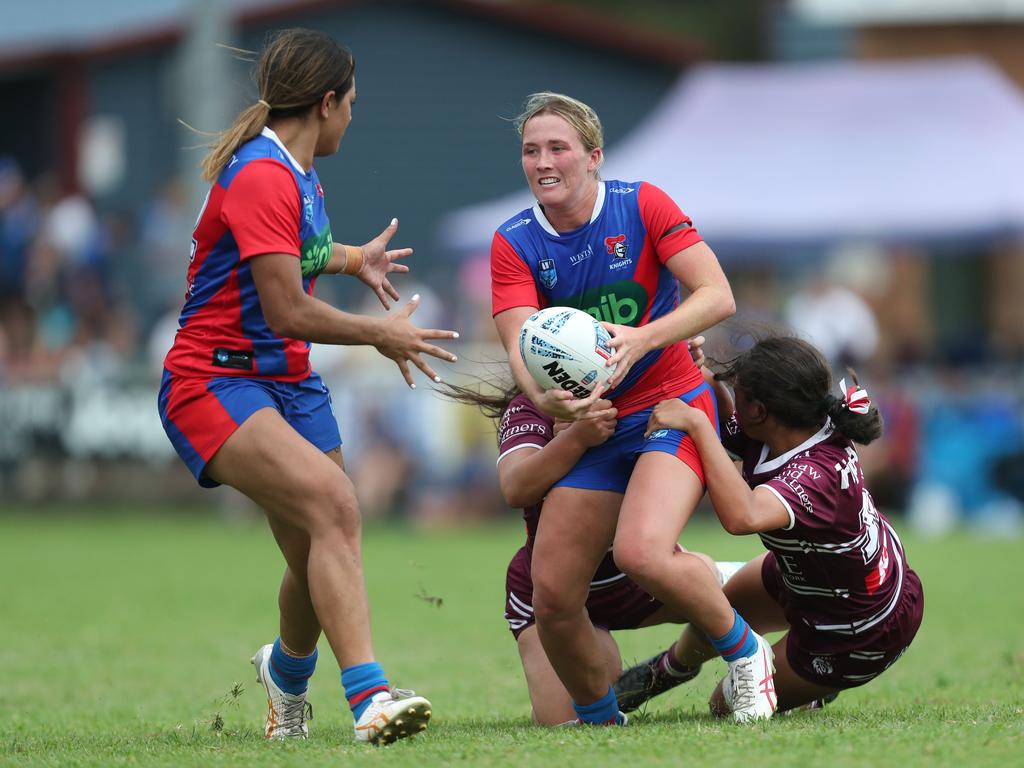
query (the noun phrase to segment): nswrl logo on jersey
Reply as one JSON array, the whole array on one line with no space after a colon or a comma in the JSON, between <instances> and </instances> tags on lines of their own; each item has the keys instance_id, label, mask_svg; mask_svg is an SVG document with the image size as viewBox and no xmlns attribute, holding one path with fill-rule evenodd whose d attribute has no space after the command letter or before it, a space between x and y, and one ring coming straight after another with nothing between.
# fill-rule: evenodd
<instances>
[{"instance_id":1,"label":"nswrl logo on jersey","mask_svg":"<svg viewBox=\"0 0 1024 768\"><path fill-rule=\"evenodd\" d=\"M554 261L553 259L541 259L538 263L538 268L539 272L538 277L542 285L549 290L553 288L557 282L557 274Z\"/></svg>"}]
</instances>

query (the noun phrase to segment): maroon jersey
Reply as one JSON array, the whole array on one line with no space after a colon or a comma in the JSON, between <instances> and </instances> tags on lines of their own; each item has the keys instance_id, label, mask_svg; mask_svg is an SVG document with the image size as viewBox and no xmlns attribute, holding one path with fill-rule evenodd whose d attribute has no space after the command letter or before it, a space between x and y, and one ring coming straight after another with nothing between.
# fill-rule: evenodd
<instances>
[{"instance_id":1,"label":"maroon jersey","mask_svg":"<svg viewBox=\"0 0 1024 768\"><path fill-rule=\"evenodd\" d=\"M751 488L765 487L788 509L790 521L784 528L759 534L766 548L775 554L786 594L782 607L792 627L820 637L857 636L865 641L886 630L886 621L896 609L910 572L901 542L887 520L877 510L865 485L857 453L851 441L827 423L817 434L784 455L769 459L767 445L749 439L741 430L734 413L723 431L723 445L742 459L742 474Z\"/></svg>"},{"instance_id":2,"label":"maroon jersey","mask_svg":"<svg viewBox=\"0 0 1024 768\"><path fill-rule=\"evenodd\" d=\"M513 399L503 415L498 430L499 451L498 462L514 451L524 448L543 448L554 436L552 419L539 410L526 395L520 394ZM591 583L591 590L603 588L624 579L625 575L615 565L610 549L599 566ZM540 517L542 504L538 503L523 509L527 535L526 548L532 557L532 549Z\"/></svg>"}]
</instances>

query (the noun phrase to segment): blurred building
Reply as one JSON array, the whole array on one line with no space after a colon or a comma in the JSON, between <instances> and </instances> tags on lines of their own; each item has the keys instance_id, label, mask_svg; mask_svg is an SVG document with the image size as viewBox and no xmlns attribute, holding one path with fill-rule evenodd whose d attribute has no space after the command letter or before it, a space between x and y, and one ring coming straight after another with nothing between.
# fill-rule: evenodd
<instances>
[{"instance_id":1,"label":"blurred building","mask_svg":"<svg viewBox=\"0 0 1024 768\"><path fill-rule=\"evenodd\" d=\"M512 118L529 92L548 89L571 93L594 106L605 124L608 177L652 180L675 196L722 258L738 299L739 316L712 340L727 350L761 329L795 329L828 347L836 365L854 364L882 404L890 434L864 454L886 508L1020 519L1024 353L1024 145L1024 0L741 0L716 5L690 0L503 0L100 0L87 4L41 0L6 10L0 30L0 95L18 114L0 126L0 334L0 486L23 496L88 495L103 486L104 473L157 461L156 480L140 475L136 493L191 494L187 473L174 466L152 404L154 371L174 329L192 222L204 189L196 172L206 138L179 123L216 131L256 98L245 59L273 28L302 25L326 30L351 47L357 62L359 102L340 155L318 164L336 237L365 243L396 215L402 220L396 243L414 245L413 274L398 287L430 294L431 324L456 326L469 344L456 375L489 373L501 358L490 319L487 247L494 225L528 204ZM467 411L408 396L390 365L358 351L324 349L317 363L335 382L343 436L376 506L421 506L437 517L479 501L494 469L485 463L489 427ZM323 280L317 290L346 308L368 310L366 291L346 280ZM411 489L375 480L377 466L399 466ZM68 476L49 483L51 463L65 461Z\"/></svg>"}]
</instances>

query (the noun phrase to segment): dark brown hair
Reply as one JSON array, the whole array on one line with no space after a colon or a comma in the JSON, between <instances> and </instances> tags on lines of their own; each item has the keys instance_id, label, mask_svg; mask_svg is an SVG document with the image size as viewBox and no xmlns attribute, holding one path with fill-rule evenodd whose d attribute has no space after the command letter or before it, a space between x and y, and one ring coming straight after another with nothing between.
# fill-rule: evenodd
<instances>
[{"instance_id":1,"label":"dark brown hair","mask_svg":"<svg viewBox=\"0 0 1024 768\"><path fill-rule=\"evenodd\" d=\"M455 385L445 382L438 386L433 387L438 393L448 399L477 407L483 414L498 423L513 399L522 392L517 384L504 381L490 381L479 379L480 389ZM488 393L481 391L484 387L492 391Z\"/></svg>"},{"instance_id":2,"label":"dark brown hair","mask_svg":"<svg viewBox=\"0 0 1024 768\"><path fill-rule=\"evenodd\" d=\"M758 340L752 348L725 364L724 371L715 374L716 380L731 382L750 399L760 401L774 418L789 427L819 429L829 417L837 430L856 443L867 445L882 434L883 420L877 408L872 404L867 414L858 414L849 410L843 397L836 397L832 392L833 382L830 367L821 352L810 343L794 337L771 336ZM850 370L853 383L857 382L855 373Z\"/></svg>"},{"instance_id":3,"label":"dark brown hair","mask_svg":"<svg viewBox=\"0 0 1024 768\"><path fill-rule=\"evenodd\" d=\"M355 66L351 52L324 32L294 27L279 31L268 39L256 66L255 79L259 94L258 101L241 112L229 129L220 134L210 146L210 151L201 163L204 179L213 182L238 148L261 132L270 117L288 117L302 114L318 103L328 91L334 91L339 100L352 88Z\"/></svg>"}]
</instances>

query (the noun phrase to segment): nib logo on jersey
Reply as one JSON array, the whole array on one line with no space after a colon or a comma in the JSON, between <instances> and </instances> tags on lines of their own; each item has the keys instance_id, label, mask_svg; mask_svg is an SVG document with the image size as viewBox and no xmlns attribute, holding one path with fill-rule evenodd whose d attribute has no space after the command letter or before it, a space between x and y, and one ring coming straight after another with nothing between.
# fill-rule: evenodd
<instances>
[{"instance_id":1,"label":"nib logo on jersey","mask_svg":"<svg viewBox=\"0 0 1024 768\"><path fill-rule=\"evenodd\" d=\"M597 320L623 325L636 326L646 311L648 303L648 295L642 286L630 279L607 284L595 289L589 290L577 295L561 299L558 303L584 310Z\"/></svg>"},{"instance_id":2,"label":"nib logo on jersey","mask_svg":"<svg viewBox=\"0 0 1024 768\"><path fill-rule=\"evenodd\" d=\"M310 277L320 274L328 264L333 246L333 240L330 228L326 228L318 235L306 239L301 245L301 251L300 264L303 277Z\"/></svg>"}]
</instances>

